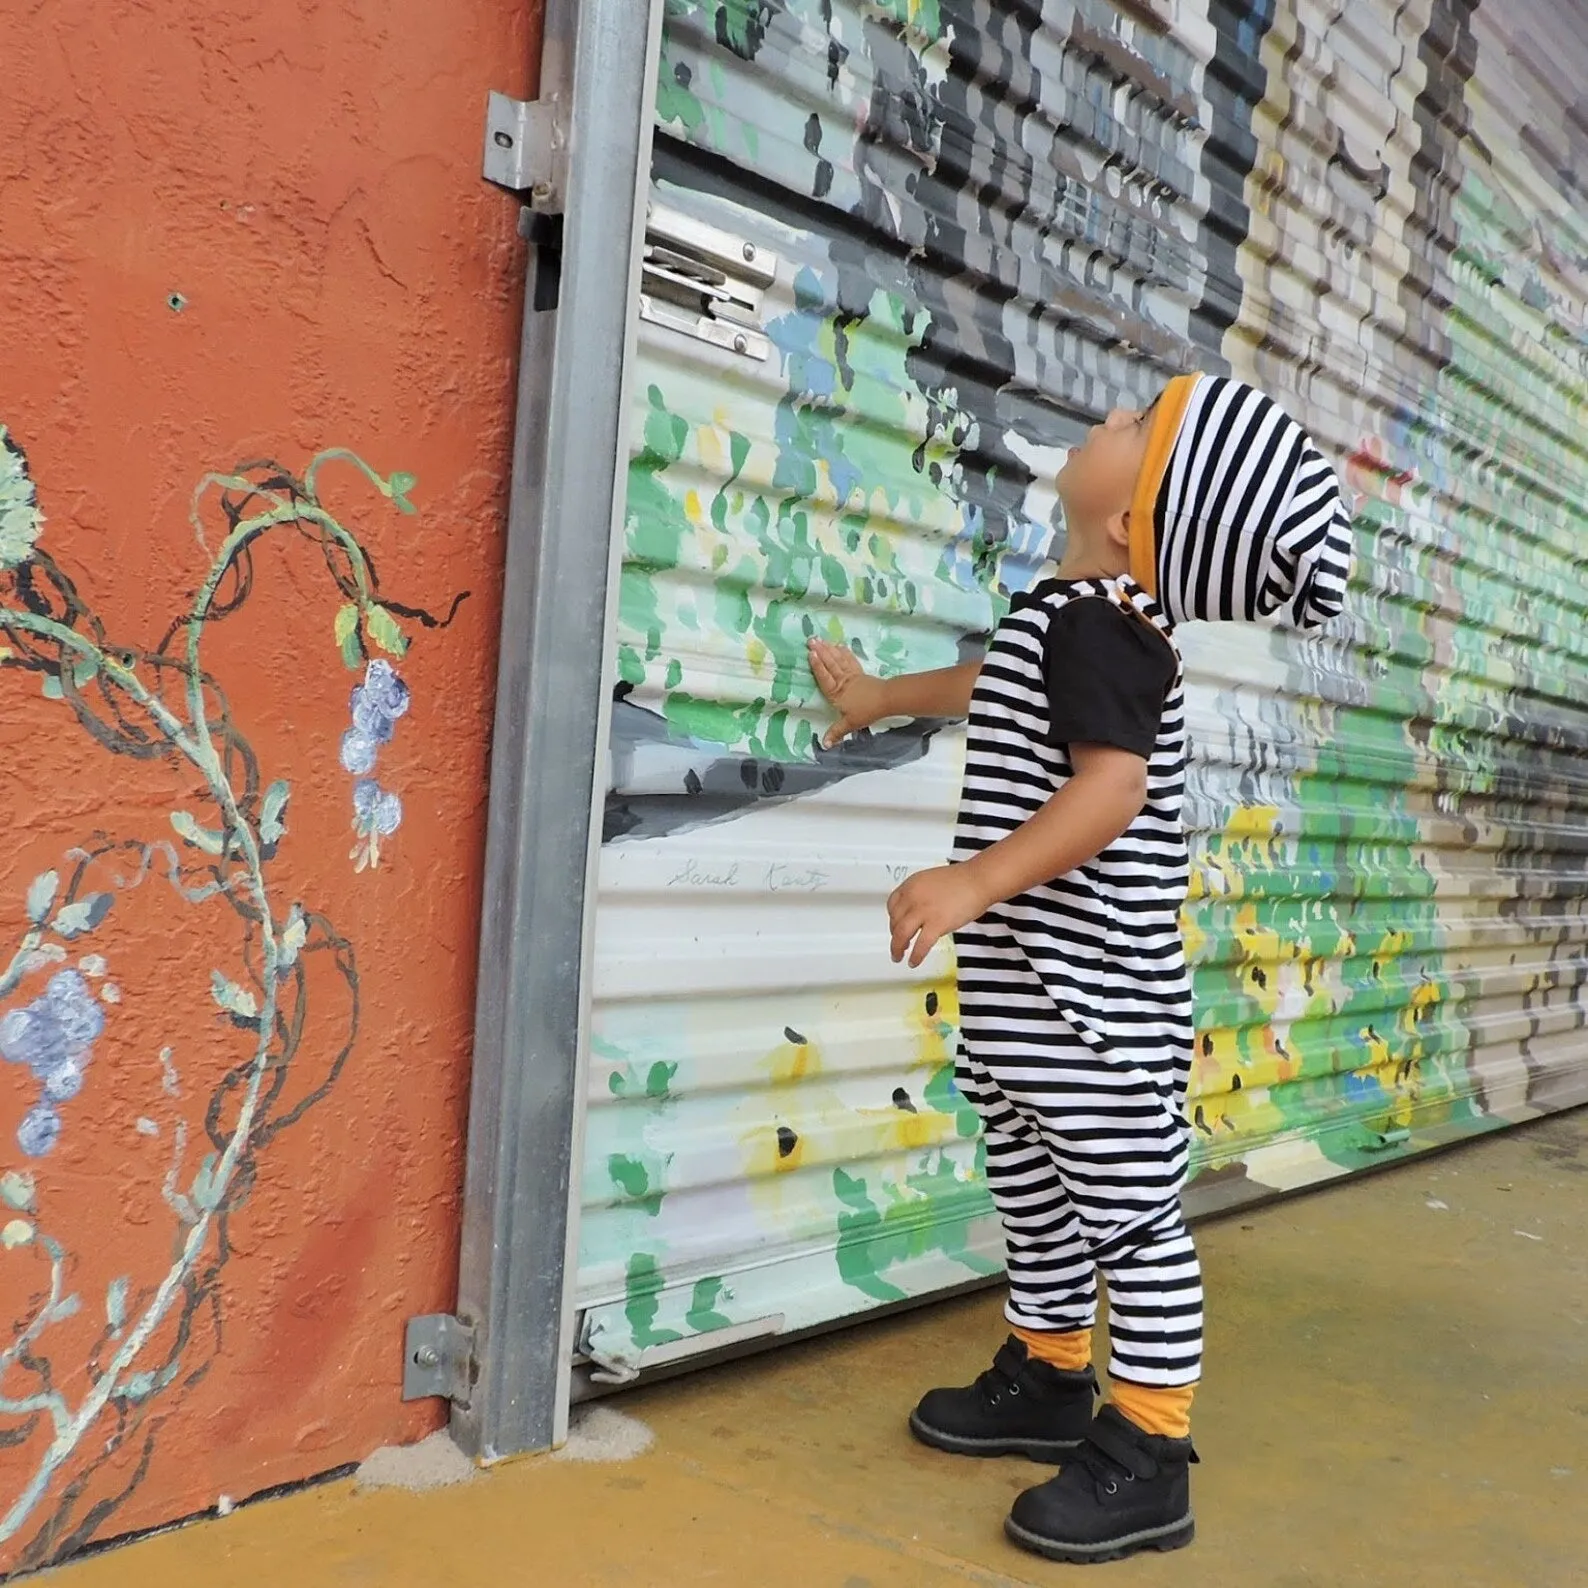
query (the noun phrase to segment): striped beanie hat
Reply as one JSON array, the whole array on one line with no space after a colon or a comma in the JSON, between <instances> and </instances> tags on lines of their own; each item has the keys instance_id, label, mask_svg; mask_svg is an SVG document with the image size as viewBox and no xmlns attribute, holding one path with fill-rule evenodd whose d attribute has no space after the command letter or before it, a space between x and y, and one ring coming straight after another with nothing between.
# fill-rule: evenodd
<instances>
[{"instance_id":1,"label":"striped beanie hat","mask_svg":"<svg viewBox=\"0 0 1588 1588\"><path fill-rule=\"evenodd\" d=\"M1133 579L1156 598L1170 620L1251 621L1277 615L1297 630L1317 629L1341 610L1350 558L1350 519L1335 473L1305 432L1273 399L1240 380L1191 374L1170 381L1153 411L1146 459L1135 490L1131 513L1130 562Z\"/></svg>"}]
</instances>

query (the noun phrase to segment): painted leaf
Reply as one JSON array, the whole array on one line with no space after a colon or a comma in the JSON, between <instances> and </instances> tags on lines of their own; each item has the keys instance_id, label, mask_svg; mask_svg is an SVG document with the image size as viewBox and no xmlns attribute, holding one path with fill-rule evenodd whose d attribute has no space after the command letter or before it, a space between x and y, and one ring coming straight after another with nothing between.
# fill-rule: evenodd
<instances>
[{"instance_id":1,"label":"painted leaf","mask_svg":"<svg viewBox=\"0 0 1588 1588\"><path fill-rule=\"evenodd\" d=\"M24 454L10 438L5 427L0 424L0 569L20 566L31 555L42 529L43 518L37 507L33 482L29 475Z\"/></svg>"},{"instance_id":2,"label":"painted leaf","mask_svg":"<svg viewBox=\"0 0 1588 1588\"><path fill-rule=\"evenodd\" d=\"M257 1001L254 994L226 978L221 972L212 972L212 996L220 1008L244 1021L256 1020L259 1012Z\"/></svg>"},{"instance_id":3,"label":"painted leaf","mask_svg":"<svg viewBox=\"0 0 1588 1588\"><path fill-rule=\"evenodd\" d=\"M140 1402L147 1399L173 1382L181 1368L180 1359L165 1364L158 1372L140 1371L130 1375L114 1393L117 1398L134 1402Z\"/></svg>"},{"instance_id":4,"label":"painted leaf","mask_svg":"<svg viewBox=\"0 0 1588 1588\"><path fill-rule=\"evenodd\" d=\"M408 494L418 483L417 478L410 473L400 472L392 474L389 483L389 493L394 504L402 513L413 515L418 511L408 498Z\"/></svg>"},{"instance_id":5,"label":"painted leaf","mask_svg":"<svg viewBox=\"0 0 1588 1588\"><path fill-rule=\"evenodd\" d=\"M62 937L71 939L93 930L107 915L113 903L113 896L108 893L94 893L67 905L54 918L51 929Z\"/></svg>"},{"instance_id":6,"label":"painted leaf","mask_svg":"<svg viewBox=\"0 0 1588 1588\"><path fill-rule=\"evenodd\" d=\"M370 640L375 646L389 654L400 657L406 653L408 642L397 622L385 608L372 605L365 614L365 629Z\"/></svg>"},{"instance_id":7,"label":"painted leaf","mask_svg":"<svg viewBox=\"0 0 1588 1588\"><path fill-rule=\"evenodd\" d=\"M216 1179L217 1157L210 1153L195 1175L191 1190L192 1201L197 1208L204 1211L213 1210L218 1204L221 1192Z\"/></svg>"},{"instance_id":8,"label":"painted leaf","mask_svg":"<svg viewBox=\"0 0 1588 1588\"><path fill-rule=\"evenodd\" d=\"M686 1323L697 1332L704 1333L733 1326L732 1320L720 1310L719 1303L732 1298L721 1277L706 1277L697 1281L693 1290L690 1305L686 1313Z\"/></svg>"},{"instance_id":9,"label":"painted leaf","mask_svg":"<svg viewBox=\"0 0 1588 1588\"><path fill-rule=\"evenodd\" d=\"M277 960L279 969L284 972L295 964L306 944L308 933L307 923L299 908L295 905L279 940Z\"/></svg>"},{"instance_id":10,"label":"painted leaf","mask_svg":"<svg viewBox=\"0 0 1588 1588\"><path fill-rule=\"evenodd\" d=\"M176 811L171 813L170 819L172 827L183 840L190 845L212 855L222 855L225 846L224 834L201 826L188 811Z\"/></svg>"},{"instance_id":11,"label":"painted leaf","mask_svg":"<svg viewBox=\"0 0 1588 1588\"><path fill-rule=\"evenodd\" d=\"M660 1308L657 1297L662 1287L662 1278L654 1257L644 1253L633 1253L627 1265L625 1315L637 1343L643 1347L670 1343L681 1338L675 1330L655 1327Z\"/></svg>"},{"instance_id":12,"label":"painted leaf","mask_svg":"<svg viewBox=\"0 0 1588 1588\"><path fill-rule=\"evenodd\" d=\"M135 1402L143 1401L153 1392L155 1385L154 1375L147 1371L141 1371L128 1377L118 1392L119 1398Z\"/></svg>"},{"instance_id":13,"label":"painted leaf","mask_svg":"<svg viewBox=\"0 0 1588 1588\"><path fill-rule=\"evenodd\" d=\"M36 1185L32 1175L24 1172L9 1171L0 1176L0 1200L12 1209L23 1212L30 1212L34 1209Z\"/></svg>"},{"instance_id":14,"label":"painted leaf","mask_svg":"<svg viewBox=\"0 0 1588 1588\"><path fill-rule=\"evenodd\" d=\"M81 1309L81 1299L75 1294L65 1296L46 1310L45 1317L47 1322L53 1324L67 1321L76 1315Z\"/></svg>"},{"instance_id":15,"label":"painted leaf","mask_svg":"<svg viewBox=\"0 0 1588 1588\"><path fill-rule=\"evenodd\" d=\"M36 878L29 888L26 905L28 918L33 925L42 925L47 920L58 890L59 878L57 872L49 871Z\"/></svg>"},{"instance_id":16,"label":"painted leaf","mask_svg":"<svg viewBox=\"0 0 1588 1588\"><path fill-rule=\"evenodd\" d=\"M119 1336L125 1326L126 1318L126 1304L128 1289L128 1278L118 1277L110 1282L106 1295L106 1318L113 1335Z\"/></svg>"},{"instance_id":17,"label":"painted leaf","mask_svg":"<svg viewBox=\"0 0 1588 1588\"><path fill-rule=\"evenodd\" d=\"M81 692L98 673L98 663L93 657L79 657L72 663L72 677L75 690ZM52 700L64 699L64 688L60 676L54 672L43 676L41 687L45 697Z\"/></svg>"},{"instance_id":18,"label":"painted leaf","mask_svg":"<svg viewBox=\"0 0 1588 1588\"><path fill-rule=\"evenodd\" d=\"M359 606L355 603L348 603L339 608L335 618L334 633L339 646L345 648L349 637L356 633L359 619Z\"/></svg>"},{"instance_id":19,"label":"painted leaf","mask_svg":"<svg viewBox=\"0 0 1588 1588\"><path fill-rule=\"evenodd\" d=\"M66 949L61 944L45 943L25 953L15 962L13 968L18 979L23 979L53 965L62 963L69 957Z\"/></svg>"},{"instance_id":20,"label":"painted leaf","mask_svg":"<svg viewBox=\"0 0 1588 1588\"><path fill-rule=\"evenodd\" d=\"M283 817L291 790L287 782L279 780L274 782L267 788L262 802L259 831L261 840L267 845L277 843L285 832Z\"/></svg>"},{"instance_id":21,"label":"painted leaf","mask_svg":"<svg viewBox=\"0 0 1588 1588\"><path fill-rule=\"evenodd\" d=\"M645 1166L637 1159L621 1154L612 1154L608 1162L609 1174L614 1182L628 1197L636 1199L644 1198L650 1189L649 1177Z\"/></svg>"}]
</instances>

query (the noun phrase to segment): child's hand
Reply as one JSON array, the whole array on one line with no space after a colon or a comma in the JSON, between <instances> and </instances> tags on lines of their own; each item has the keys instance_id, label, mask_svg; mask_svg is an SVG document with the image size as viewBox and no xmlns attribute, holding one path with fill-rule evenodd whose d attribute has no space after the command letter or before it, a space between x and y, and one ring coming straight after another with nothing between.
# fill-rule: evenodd
<instances>
[{"instance_id":1,"label":"child's hand","mask_svg":"<svg viewBox=\"0 0 1588 1588\"><path fill-rule=\"evenodd\" d=\"M919 968L938 941L981 917L991 904L970 866L957 863L920 872L908 878L889 898L888 907L892 933L891 954L895 964L902 961L908 951L910 968Z\"/></svg>"},{"instance_id":2,"label":"child's hand","mask_svg":"<svg viewBox=\"0 0 1588 1588\"><path fill-rule=\"evenodd\" d=\"M824 735L821 742L824 748L833 748L850 734L863 730L887 714L885 707L885 687L882 681L866 673L851 650L813 637L808 646L811 671L822 694L838 713L839 719Z\"/></svg>"}]
</instances>

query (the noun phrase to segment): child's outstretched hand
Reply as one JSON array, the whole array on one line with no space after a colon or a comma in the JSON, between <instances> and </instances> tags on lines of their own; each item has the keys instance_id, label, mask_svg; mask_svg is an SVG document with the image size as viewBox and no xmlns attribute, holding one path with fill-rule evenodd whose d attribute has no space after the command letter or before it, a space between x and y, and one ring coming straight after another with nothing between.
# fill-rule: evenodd
<instances>
[{"instance_id":1,"label":"child's outstretched hand","mask_svg":"<svg viewBox=\"0 0 1588 1588\"><path fill-rule=\"evenodd\" d=\"M934 868L912 875L894 891L887 902L891 928L891 956L897 964L907 955L910 968L919 968L938 941L980 918L993 902L986 897L971 867L963 863Z\"/></svg>"},{"instance_id":2,"label":"child's outstretched hand","mask_svg":"<svg viewBox=\"0 0 1588 1588\"><path fill-rule=\"evenodd\" d=\"M838 714L838 721L824 734L821 742L824 748L831 749L852 733L859 732L886 715L884 686L882 681L867 673L851 650L813 637L808 645L810 666L819 689Z\"/></svg>"}]
</instances>

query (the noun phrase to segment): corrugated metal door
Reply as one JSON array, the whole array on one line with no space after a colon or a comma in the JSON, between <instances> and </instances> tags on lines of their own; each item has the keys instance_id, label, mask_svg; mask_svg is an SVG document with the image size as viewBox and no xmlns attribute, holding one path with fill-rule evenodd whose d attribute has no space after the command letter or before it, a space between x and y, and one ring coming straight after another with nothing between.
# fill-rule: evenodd
<instances>
[{"instance_id":1,"label":"corrugated metal door","mask_svg":"<svg viewBox=\"0 0 1588 1588\"><path fill-rule=\"evenodd\" d=\"M1194 1206L1203 1209L1340 1175L1588 1097L1583 1021L1583 495L1588 236L1563 172L1584 167L1581 133L1551 96L1588 76L1544 63L1553 7L1513 6L1498 34L1467 0L1257 4L954 0L673 0L662 52L648 309L641 331L618 640L619 687L596 935L595 1007L578 1288L587 1351L612 1374L758 1333L788 1332L995 1275L1001 1261L971 1114L953 1091L954 983L946 954L915 979L886 961L883 900L900 876L945 855L963 743L952 727L901 723L838 755L815 754L824 715L804 661L808 634L843 639L882 670L941 667L975 644L1050 555L1054 473L1088 422L1189 365L1257 378L1304 411L1359 493L1359 566L1347 617L1322 640L1233 627L1183 630L1193 735L1194 895L1186 917L1199 1007Z\"/></svg>"}]
</instances>

